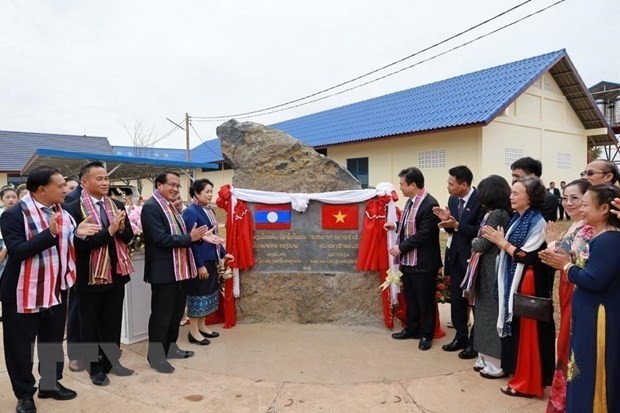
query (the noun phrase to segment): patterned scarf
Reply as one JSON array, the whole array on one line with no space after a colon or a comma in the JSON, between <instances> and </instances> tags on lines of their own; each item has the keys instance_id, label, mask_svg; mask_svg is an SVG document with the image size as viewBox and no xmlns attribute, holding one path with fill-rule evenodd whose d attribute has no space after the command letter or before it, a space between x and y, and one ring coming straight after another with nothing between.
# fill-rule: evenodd
<instances>
[{"instance_id":1,"label":"patterned scarf","mask_svg":"<svg viewBox=\"0 0 620 413\"><path fill-rule=\"evenodd\" d=\"M404 240L416 234L415 220L419 207L427 194L426 189L422 188L414 199L409 201L411 204L405 211L401 220L401 227L398 231L402 233L401 240ZM401 256L401 264L411 266L415 266L417 263L417 248L416 248Z\"/></svg>"},{"instance_id":2,"label":"patterned scarf","mask_svg":"<svg viewBox=\"0 0 620 413\"><path fill-rule=\"evenodd\" d=\"M193 254L191 248L173 248L174 269L176 281L181 281L197 277L197 272ZM168 222L169 228L172 235L179 235L188 234L184 221L181 216L171 203L166 200L157 189L153 193L153 197L157 202L164 213Z\"/></svg>"},{"instance_id":3,"label":"patterned scarf","mask_svg":"<svg viewBox=\"0 0 620 413\"><path fill-rule=\"evenodd\" d=\"M91 250L90 259L89 281L87 285L103 285L112 283L112 271L109 252L109 245L105 243L102 247ZM115 273L121 276L126 276L130 273L135 272L126 245L115 236L113 236L117 259L117 263ZM91 198L86 191L82 191L80 199L80 207L82 215L85 219L91 216L91 221L100 225L104 228L101 218L99 205L94 205ZM113 217L118 213L118 209L113 201L106 196L102 198L105 211L109 222L113 222Z\"/></svg>"},{"instance_id":4,"label":"patterned scarf","mask_svg":"<svg viewBox=\"0 0 620 413\"><path fill-rule=\"evenodd\" d=\"M483 253L472 251L471 256L468 262L466 273L460 286L463 290L463 297L468 297L470 305L475 305L476 280L478 273L478 267L480 258ZM488 211L483 218L479 226L479 230L477 234L478 239L482 237L482 228L485 226L491 211Z\"/></svg>"},{"instance_id":5,"label":"patterned scarf","mask_svg":"<svg viewBox=\"0 0 620 413\"><path fill-rule=\"evenodd\" d=\"M504 266L503 277L500 281L503 288L501 289L502 295L500 298L503 309L500 313L503 317L503 328L500 332L501 337L511 336L512 332L511 328L512 322L512 296L515 291L512 285L516 282L515 288L518 287L523 270L523 264L518 272L517 269L518 263L514 261L512 255L504 253ZM530 208L521 215L514 214L507 226L507 241L516 248L522 248L532 235L532 225L538 223L544 219L538 209ZM540 247L541 243L535 247Z\"/></svg>"},{"instance_id":6,"label":"patterned scarf","mask_svg":"<svg viewBox=\"0 0 620 413\"><path fill-rule=\"evenodd\" d=\"M74 283L76 278L75 252L73 241L75 223L69 214L63 210L60 204L55 204L55 210L61 213L58 219L58 225L59 231L56 245L26 259L21 264L20 275L17 288L17 313L34 313L42 311L61 303L60 291L69 289ZM24 219L25 234L26 240L30 240L49 228L48 221L36 204L29 192L20 202Z\"/></svg>"}]
</instances>

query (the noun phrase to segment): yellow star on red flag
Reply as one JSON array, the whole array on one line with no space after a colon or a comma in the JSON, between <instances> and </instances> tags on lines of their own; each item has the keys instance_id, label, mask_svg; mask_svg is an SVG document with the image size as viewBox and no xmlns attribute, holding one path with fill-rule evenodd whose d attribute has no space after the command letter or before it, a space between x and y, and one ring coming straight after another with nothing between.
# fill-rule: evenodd
<instances>
[{"instance_id":1,"label":"yellow star on red flag","mask_svg":"<svg viewBox=\"0 0 620 413\"><path fill-rule=\"evenodd\" d=\"M338 214L334 215L333 215L336 219L336 223L343 222L341 223L345 223L345 222L344 218L348 215L342 213L341 210L338 210Z\"/></svg>"}]
</instances>

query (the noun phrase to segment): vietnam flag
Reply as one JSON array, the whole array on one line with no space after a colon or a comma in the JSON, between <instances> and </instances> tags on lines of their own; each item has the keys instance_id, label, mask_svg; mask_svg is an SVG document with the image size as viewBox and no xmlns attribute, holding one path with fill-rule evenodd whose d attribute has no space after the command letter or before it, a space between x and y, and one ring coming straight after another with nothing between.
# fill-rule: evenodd
<instances>
[{"instance_id":1,"label":"vietnam flag","mask_svg":"<svg viewBox=\"0 0 620 413\"><path fill-rule=\"evenodd\" d=\"M285 204L255 204L255 229L291 229L291 212L290 203Z\"/></svg>"},{"instance_id":2,"label":"vietnam flag","mask_svg":"<svg viewBox=\"0 0 620 413\"><path fill-rule=\"evenodd\" d=\"M359 213L358 204L348 204L344 205L330 204L322 204L322 229L341 229L354 230L358 229Z\"/></svg>"}]
</instances>

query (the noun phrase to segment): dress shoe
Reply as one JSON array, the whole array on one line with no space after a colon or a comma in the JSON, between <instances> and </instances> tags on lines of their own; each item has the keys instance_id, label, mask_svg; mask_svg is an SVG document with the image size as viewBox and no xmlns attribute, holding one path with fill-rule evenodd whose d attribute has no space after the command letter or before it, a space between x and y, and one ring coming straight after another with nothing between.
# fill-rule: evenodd
<instances>
[{"instance_id":1,"label":"dress shoe","mask_svg":"<svg viewBox=\"0 0 620 413\"><path fill-rule=\"evenodd\" d=\"M480 376L487 379L498 379L508 377L508 374L504 372L503 372L499 375L492 375L483 371L480 371Z\"/></svg>"},{"instance_id":2,"label":"dress shoe","mask_svg":"<svg viewBox=\"0 0 620 413\"><path fill-rule=\"evenodd\" d=\"M396 333L394 333L390 336L394 339L400 340L409 339L419 339L421 335L412 333L405 329L401 331Z\"/></svg>"},{"instance_id":3,"label":"dress shoe","mask_svg":"<svg viewBox=\"0 0 620 413\"><path fill-rule=\"evenodd\" d=\"M39 385L38 398L52 398L56 400L69 400L73 399L77 396L76 392L65 387L57 381L54 389L50 390L42 390Z\"/></svg>"},{"instance_id":4,"label":"dress shoe","mask_svg":"<svg viewBox=\"0 0 620 413\"><path fill-rule=\"evenodd\" d=\"M117 364L110 369L109 372L117 376L121 376L121 377L133 375L135 371L119 364Z\"/></svg>"},{"instance_id":5,"label":"dress shoe","mask_svg":"<svg viewBox=\"0 0 620 413\"><path fill-rule=\"evenodd\" d=\"M421 338L419 343L418 348L423 351L429 350L431 348L432 344L432 340L425 338Z\"/></svg>"},{"instance_id":6,"label":"dress shoe","mask_svg":"<svg viewBox=\"0 0 620 413\"><path fill-rule=\"evenodd\" d=\"M18 400L16 408L16 413L36 413L36 407L32 396L25 396L27 397L19 398Z\"/></svg>"},{"instance_id":7,"label":"dress shoe","mask_svg":"<svg viewBox=\"0 0 620 413\"><path fill-rule=\"evenodd\" d=\"M155 369L157 372L167 374L174 373L175 369L172 365L165 360L160 362L155 363L151 363L149 362L151 368Z\"/></svg>"},{"instance_id":8,"label":"dress shoe","mask_svg":"<svg viewBox=\"0 0 620 413\"><path fill-rule=\"evenodd\" d=\"M105 386L109 384L110 382L106 374L102 371L98 372L98 373L90 375L91 380L94 385L101 386Z\"/></svg>"},{"instance_id":9,"label":"dress shoe","mask_svg":"<svg viewBox=\"0 0 620 413\"><path fill-rule=\"evenodd\" d=\"M70 360L69 363L69 369L74 372L80 372L85 370L85 363L81 360Z\"/></svg>"},{"instance_id":10,"label":"dress shoe","mask_svg":"<svg viewBox=\"0 0 620 413\"><path fill-rule=\"evenodd\" d=\"M217 332L213 331L210 333L205 332L201 330L200 331L200 332L204 337L209 338L215 338L219 337L220 334Z\"/></svg>"},{"instance_id":11,"label":"dress shoe","mask_svg":"<svg viewBox=\"0 0 620 413\"><path fill-rule=\"evenodd\" d=\"M171 349L168 354L168 359L183 359L191 357L195 354L194 353L193 351L186 350L182 350L177 348L176 350Z\"/></svg>"},{"instance_id":12,"label":"dress shoe","mask_svg":"<svg viewBox=\"0 0 620 413\"><path fill-rule=\"evenodd\" d=\"M188 339L190 343L201 345L209 345L211 341L206 338L201 339L203 340L198 340L194 338L191 334L192 333L188 333ZM172 358L174 357L170 357L168 358ZM179 352L181 351L180 349Z\"/></svg>"},{"instance_id":13,"label":"dress shoe","mask_svg":"<svg viewBox=\"0 0 620 413\"><path fill-rule=\"evenodd\" d=\"M455 339L450 343L442 346L442 350L449 352L452 352L464 349L467 347L467 341L465 340L461 340Z\"/></svg>"},{"instance_id":14,"label":"dress shoe","mask_svg":"<svg viewBox=\"0 0 620 413\"><path fill-rule=\"evenodd\" d=\"M477 357L478 357L478 352L475 351L471 345L468 345L465 349L458 354L459 359L473 359Z\"/></svg>"}]
</instances>

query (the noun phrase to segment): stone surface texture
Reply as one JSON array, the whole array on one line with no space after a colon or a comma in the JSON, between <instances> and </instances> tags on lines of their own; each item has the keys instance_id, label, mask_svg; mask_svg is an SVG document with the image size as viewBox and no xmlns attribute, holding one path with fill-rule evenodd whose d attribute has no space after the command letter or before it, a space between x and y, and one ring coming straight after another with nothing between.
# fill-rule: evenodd
<instances>
[{"instance_id":1,"label":"stone surface texture","mask_svg":"<svg viewBox=\"0 0 620 413\"><path fill-rule=\"evenodd\" d=\"M237 317L244 322L330 323L354 325L382 325L382 311L378 274L357 272L325 273L258 273L250 269L240 273L240 296L237 302ZM233 187L280 192L309 193L361 189L359 182L344 168L329 158L317 153L313 148L283 132L255 123L231 120L217 127L217 134L221 141L221 149L226 159L230 161L234 168Z\"/></svg>"},{"instance_id":2,"label":"stone surface texture","mask_svg":"<svg viewBox=\"0 0 620 413\"><path fill-rule=\"evenodd\" d=\"M217 127L217 134L221 142L221 149L225 159L231 163L234 169L233 186L246 189L298 193L310 193L357 189L361 189L360 183L344 168L329 158L316 152L311 146L305 144L285 133L256 123L231 120Z\"/></svg>"}]
</instances>

